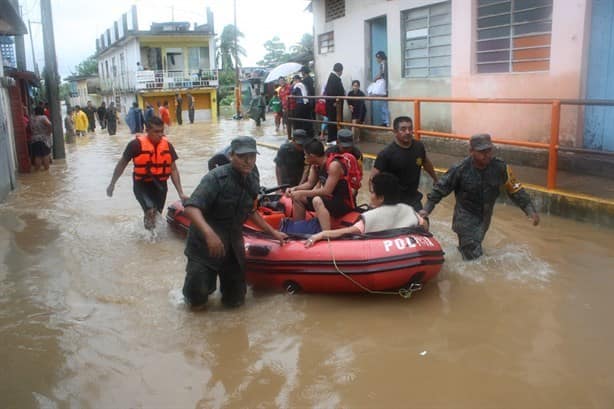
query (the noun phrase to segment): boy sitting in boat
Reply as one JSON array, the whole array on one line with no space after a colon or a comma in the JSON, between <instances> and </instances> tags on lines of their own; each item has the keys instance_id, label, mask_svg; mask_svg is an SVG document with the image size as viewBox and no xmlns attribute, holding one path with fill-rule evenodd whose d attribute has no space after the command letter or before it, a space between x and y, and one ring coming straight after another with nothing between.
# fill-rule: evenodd
<instances>
[{"instance_id":1,"label":"boy sitting in boat","mask_svg":"<svg viewBox=\"0 0 614 409\"><path fill-rule=\"evenodd\" d=\"M354 209L355 205L348 178L350 173L339 160L328 161L322 143L314 139L304 145L305 158L310 167L307 181L299 185L286 190L286 195L293 200L293 220L304 220L307 210L314 211L322 230L329 230L331 226L331 217L340 218Z\"/></svg>"},{"instance_id":2,"label":"boy sitting in boat","mask_svg":"<svg viewBox=\"0 0 614 409\"><path fill-rule=\"evenodd\" d=\"M353 225L348 227L334 230L325 229L321 232L310 236L305 242L305 247L311 247L318 241L325 239L333 239L338 238L346 234L363 234L395 229L420 226L428 230L428 222L423 218L410 206L400 202L400 193L398 179L394 174L383 172L374 176L371 181L371 192L370 203L373 208L361 214L361 219Z\"/></svg>"}]
</instances>

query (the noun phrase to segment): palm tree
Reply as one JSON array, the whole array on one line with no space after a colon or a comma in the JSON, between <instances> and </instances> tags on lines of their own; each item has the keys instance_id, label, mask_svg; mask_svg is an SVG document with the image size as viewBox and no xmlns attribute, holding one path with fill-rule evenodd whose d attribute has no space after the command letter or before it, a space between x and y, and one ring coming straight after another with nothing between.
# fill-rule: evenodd
<instances>
[{"instance_id":1,"label":"palm tree","mask_svg":"<svg viewBox=\"0 0 614 409\"><path fill-rule=\"evenodd\" d=\"M314 50L313 37L310 33L305 33L302 37L299 43L290 46L289 50L291 54L290 57L290 61L294 61L305 65L314 60Z\"/></svg>"},{"instance_id":2,"label":"palm tree","mask_svg":"<svg viewBox=\"0 0 614 409\"><path fill-rule=\"evenodd\" d=\"M246 53L243 47L239 45L238 40L244 37L243 33L236 29L235 25L229 24L224 27L221 34L217 40L217 62L223 71L227 70L231 70L235 68L235 64L240 67L241 63L239 55L246 56ZM235 30L236 32L236 44L235 41Z\"/></svg>"}]
</instances>

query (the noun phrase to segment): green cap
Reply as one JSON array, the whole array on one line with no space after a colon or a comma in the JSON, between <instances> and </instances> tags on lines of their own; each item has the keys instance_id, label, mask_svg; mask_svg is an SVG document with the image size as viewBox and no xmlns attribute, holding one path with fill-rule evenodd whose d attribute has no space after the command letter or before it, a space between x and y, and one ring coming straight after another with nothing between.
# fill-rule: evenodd
<instances>
[{"instance_id":1,"label":"green cap","mask_svg":"<svg viewBox=\"0 0 614 409\"><path fill-rule=\"evenodd\" d=\"M254 138L247 136L241 136L236 138L231 141L231 151L236 154L257 153L257 146L256 141Z\"/></svg>"},{"instance_id":2,"label":"green cap","mask_svg":"<svg viewBox=\"0 0 614 409\"><path fill-rule=\"evenodd\" d=\"M477 134L470 137L470 145L471 149L477 151L481 151L493 148L493 145L489 134Z\"/></svg>"}]
</instances>

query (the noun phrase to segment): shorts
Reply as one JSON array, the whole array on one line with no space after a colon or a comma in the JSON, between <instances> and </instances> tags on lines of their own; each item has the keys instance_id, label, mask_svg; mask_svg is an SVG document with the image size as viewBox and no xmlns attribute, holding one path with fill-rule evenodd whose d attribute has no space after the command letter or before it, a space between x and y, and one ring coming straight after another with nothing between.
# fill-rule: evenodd
<instances>
[{"instance_id":1,"label":"shorts","mask_svg":"<svg viewBox=\"0 0 614 409\"><path fill-rule=\"evenodd\" d=\"M344 199L343 195L333 195L331 196L319 196L321 197L326 208L329 212L332 217L337 218L341 217L353 210L353 207L349 207ZM307 199L306 209L310 211L315 211L313 204L313 196Z\"/></svg>"},{"instance_id":2,"label":"shorts","mask_svg":"<svg viewBox=\"0 0 614 409\"><path fill-rule=\"evenodd\" d=\"M50 155L51 151L51 150L44 142L40 141L35 141L37 142L34 142L30 145L31 155L33 158L38 157L44 157Z\"/></svg>"},{"instance_id":3,"label":"shorts","mask_svg":"<svg viewBox=\"0 0 614 409\"><path fill-rule=\"evenodd\" d=\"M145 212L150 209L155 208L159 213L163 212L167 194L167 185L166 181L158 182L148 182L133 180L133 191L137 200Z\"/></svg>"}]
</instances>

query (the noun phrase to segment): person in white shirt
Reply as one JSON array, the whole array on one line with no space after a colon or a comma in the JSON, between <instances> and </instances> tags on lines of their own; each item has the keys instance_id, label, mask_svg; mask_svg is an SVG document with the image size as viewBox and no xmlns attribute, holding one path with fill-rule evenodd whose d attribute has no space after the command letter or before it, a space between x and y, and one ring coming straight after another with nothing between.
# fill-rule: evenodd
<instances>
[{"instance_id":1,"label":"person in white shirt","mask_svg":"<svg viewBox=\"0 0 614 409\"><path fill-rule=\"evenodd\" d=\"M361 214L361 219L353 225L348 227L332 230L324 230L316 234L310 236L304 243L307 248L311 247L318 241L325 239L335 239L347 234L360 234L371 233L402 228L419 227L428 230L428 221L422 217L410 206L400 202L400 197L398 179L395 175L385 172L381 172L374 176L371 181L372 186L371 193L371 206L374 208Z\"/></svg>"}]
</instances>

